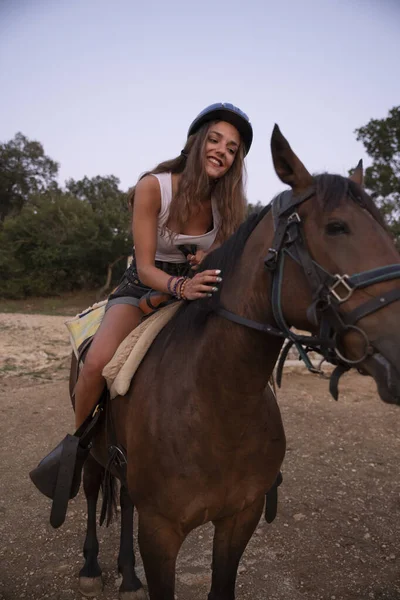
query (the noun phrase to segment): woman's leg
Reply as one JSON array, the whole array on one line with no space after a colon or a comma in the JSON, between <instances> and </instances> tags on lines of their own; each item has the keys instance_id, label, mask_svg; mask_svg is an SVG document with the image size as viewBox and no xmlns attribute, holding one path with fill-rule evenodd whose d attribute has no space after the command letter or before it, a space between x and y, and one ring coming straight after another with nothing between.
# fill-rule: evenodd
<instances>
[{"instance_id":1,"label":"woman's leg","mask_svg":"<svg viewBox=\"0 0 400 600\"><path fill-rule=\"evenodd\" d=\"M110 361L120 344L125 338L139 323L143 315L139 308L126 304L117 304L110 307L107 311L89 349L82 369L79 375L75 390L75 412L76 428L78 428L89 414L101 395L105 382L102 373L104 367Z\"/></svg>"}]
</instances>

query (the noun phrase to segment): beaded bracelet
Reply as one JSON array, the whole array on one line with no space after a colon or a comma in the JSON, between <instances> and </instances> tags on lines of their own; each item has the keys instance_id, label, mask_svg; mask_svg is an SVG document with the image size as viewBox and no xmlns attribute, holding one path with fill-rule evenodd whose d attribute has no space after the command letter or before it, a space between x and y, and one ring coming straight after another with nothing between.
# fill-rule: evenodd
<instances>
[{"instance_id":1,"label":"beaded bracelet","mask_svg":"<svg viewBox=\"0 0 400 600\"><path fill-rule=\"evenodd\" d=\"M176 296L180 301L182 298L182 294L184 287L186 283L187 278L185 277L181 277L176 291Z\"/></svg>"},{"instance_id":2,"label":"beaded bracelet","mask_svg":"<svg viewBox=\"0 0 400 600\"><path fill-rule=\"evenodd\" d=\"M171 285L172 281L177 277L175 276L170 276L167 283L167 289L170 294L173 295L173 290L172 292Z\"/></svg>"},{"instance_id":3,"label":"beaded bracelet","mask_svg":"<svg viewBox=\"0 0 400 600\"><path fill-rule=\"evenodd\" d=\"M177 277L173 287L172 290L172 295L180 299L178 294L178 290L180 285L183 281L186 278L182 277Z\"/></svg>"},{"instance_id":4,"label":"beaded bracelet","mask_svg":"<svg viewBox=\"0 0 400 600\"><path fill-rule=\"evenodd\" d=\"M184 300L187 300L187 298L184 293L185 287L188 281L188 279L189 278L185 277L183 282L182 283L180 287L179 294L180 294L180 298Z\"/></svg>"},{"instance_id":5,"label":"beaded bracelet","mask_svg":"<svg viewBox=\"0 0 400 600\"><path fill-rule=\"evenodd\" d=\"M182 293L184 289L184 287L186 283L187 278L185 277L183 277L181 282L180 283L179 287L177 291L177 296L180 301L183 298Z\"/></svg>"}]
</instances>

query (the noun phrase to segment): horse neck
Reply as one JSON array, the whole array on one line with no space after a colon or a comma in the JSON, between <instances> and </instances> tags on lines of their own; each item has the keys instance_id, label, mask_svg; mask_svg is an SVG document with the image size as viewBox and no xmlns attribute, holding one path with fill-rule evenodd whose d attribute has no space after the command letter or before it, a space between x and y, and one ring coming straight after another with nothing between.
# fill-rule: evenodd
<instances>
[{"instance_id":1,"label":"horse neck","mask_svg":"<svg viewBox=\"0 0 400 600\"><path fill-rule=\"evenodd\" d=\"M271 376L282 345L281 339L254 330L248 327L233 323L221 317L216 317L209 325L205 339L204 354L202 358L203 364L212 369L212 362L217 363L220 380L240 394L255 394L264 389ZM225 308L238 315L260 322L272 324L273 320L263 259L272 240L273 234L272 218L268 214L251 235L245 246L240 260L232 273L224 283L221 295L221 303Z\"/></svg>"}]
</instances>

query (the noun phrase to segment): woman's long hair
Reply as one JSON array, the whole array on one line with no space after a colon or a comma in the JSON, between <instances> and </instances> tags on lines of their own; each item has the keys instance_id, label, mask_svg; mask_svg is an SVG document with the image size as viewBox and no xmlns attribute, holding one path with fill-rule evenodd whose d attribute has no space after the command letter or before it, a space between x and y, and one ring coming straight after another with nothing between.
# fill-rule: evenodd
<instances>
[{"instance_id":1,"label":"woman's long hair","mask_svg":"<svg viewBox=\"0 0 400 600\"><path fill-rule=\"evenodd\" d=\"M178 225L177 233L181 233L190 216L194 214L200 209L202 200L212 195L215 199L221 218L220 227L217 238L221 243L234 233L246 216L246 200L244 190L245 168L243 143L240 144L233 163L225 175L220 179L211 183L204 167L204 152L209 128L218 121L203 125L195 134L189 136L182 152L178 157L161 163L152 170L142 174L139 180L148 175L168 172L181 175L177 191L170 204L169 217L164 229L172 222ZM128 193L129 204L133 207L135 192L135 186Z\"/></svg>"}]
</instances>

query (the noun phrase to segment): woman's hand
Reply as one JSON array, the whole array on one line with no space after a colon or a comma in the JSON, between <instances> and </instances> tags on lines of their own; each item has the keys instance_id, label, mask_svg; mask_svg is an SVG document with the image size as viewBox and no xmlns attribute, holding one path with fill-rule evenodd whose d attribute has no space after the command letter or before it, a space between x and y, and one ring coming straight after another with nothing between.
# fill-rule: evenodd
<instances>
[{"instance_id":1,"label":"woman's hand","mask_svg":"<svg viewBox=\"0 0 400 600\"><path fill-rule=\"evenodd\" d=\"M189 254L187 255L187 259L191 267L194 271L198 269L201 263L205 257L207 253L206 252L202 250L198 250L193 256L193 254Z\"/></svg>"},{"instance_id":2,"label":"woman's hand","mask_svg":"<svg viewBox=\"0 0 400 600\"><path fill-rule=\"evenodd\" d=\"M220 276L221 270L207 270L197 274L191 279L187 279L184 289L184 295L186 300L194 300L202 298L209 297L218 290L218 284L223 280Z\"/></svg>"}]
</instances>

